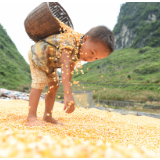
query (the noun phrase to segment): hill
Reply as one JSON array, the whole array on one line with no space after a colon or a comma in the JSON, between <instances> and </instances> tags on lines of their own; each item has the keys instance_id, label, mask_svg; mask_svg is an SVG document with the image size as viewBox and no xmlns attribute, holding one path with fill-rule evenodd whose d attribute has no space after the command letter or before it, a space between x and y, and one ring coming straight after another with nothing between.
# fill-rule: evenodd
<instances>
[{"instance_id":1,"label":"hill","mask_svg":"<svg viewBox=\"0 0 160 160\"><path fill-rule=\"evenodd\" d=\"M95 90L95 93L93 93L93 98L97 100L128 100L133 101L131 100L138 101L160 101L160 95L159 97L160 89L159 85L160 81L160 65L159 61L160 57L160 47L155 48L153 47L144 47L139 49L129 48L118 50L114 52L108 57L101 60L97 60L97 61L84 64L83 67L84 75L82 75L79 70L78 76L76 73L73 76L72 80L80 81L80 85L75 88L75 84L73 87L73 90L83 90L83 86L87 90Z\"/></svg>"},{"instance_id":2,"label":"hill","mask_svg":"<svg viewBox=\"0 0 160 160\"><path fill-rule=\"evenodd\" d=\"M15 45L8 35L7 33L1 24L0 25L0 88L12 89L16 89L18 86L24 84L29 83L31 82L30 71L29 65L27 63L24 59L23 57L18 51Z\"/></svg>"},{"instance_id":3,"label":"hill","mask_svg":"<svg viewBox=\"0 0 160 160\"><path fill-rule=\"evenodd\" d=\"M160 47L160 42L159 44L160 38L160 12L159 7L160 9L160 3L158 2L127 2L121 6L120 12L118 18L117 23L114 28L113 31L115 35L116 41L116 49L120 49L128 47L136 48L140 48L145 46L156 47Z\"/></svg>"},{"instance_id":4,"label":"hill","mask_svg":"<svg viewBox=\"0 0 160 160\"><path fill-rule=\"evenodd\" d=\"M78 74L74 74L73 79L75 80L93 82L106 82L110 81L115 82L128 82L128 80L133 83L139 82L144 83L159 83L160 81L160 65L159 61L160 57L160 47L155 48L151 47L142 47L144 48L137 49L131 48L127 48L119 50L117 50L110 55L109 57L89 63L83 65L83 67L84 75ZM103 75L103 78L101 78L101 75ZM89 70L86 69L89 68Z\"/></svg>"}]
</instances>

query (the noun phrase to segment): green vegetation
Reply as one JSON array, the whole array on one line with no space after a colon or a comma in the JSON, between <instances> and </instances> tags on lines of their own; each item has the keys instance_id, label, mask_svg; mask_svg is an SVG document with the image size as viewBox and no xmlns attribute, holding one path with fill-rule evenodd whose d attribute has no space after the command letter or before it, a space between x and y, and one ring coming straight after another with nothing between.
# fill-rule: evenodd
<instances>
[{"instance_id":1,"label":"green vegetation","mask_svg":"<svg viewBox=\"0 0 160 160\"><path fill-rule=\"evenodd\" d=\"M80 85L80 86L84 85L86 90L95 90L94 99L111 100L130 100L145 101L149 100L151 101L155 100L160 101L160 95L159 97L160 89L159 85L160 81L160 67L159 63L160 55L160 47L155 48L151 47L145 47L138 49L128 48L117 50L108 57L104 59L85 64L83 66L84 75L82 75L79 70L78 74L75 73L72 80L80 81L85 83ZM82 86L78 88L82 91ZM103 74L103 78L101 77ZM86 69L89 68L89 70ZM106 90L103 89L106 88Z\"/></svg>"},{"instance_id":2,"label":"green vegetation","mask_svg":"<svg viewBox=\"0 0 160 160\"><path fill-rule=\"evenodd\" d=\"M76 80L82 82L99 82L103 83L110 82L114 83L118 82L133 83L148 83L149 80L151 84L152 83L159 83L160 77L160 66L159 62L160 56L160 47L155 48L151 47L144 47L140 49L127 48L119 50L114 51L111 55L106 58L85 64L83 66L84 75L81 75L80 70L77 75L76 72L73 76L73 80ZM101 78L101 75L103 75L103 78ZM86 69L89 68L89 70Z\"/></svg>"},{"instance_id":3,"label":"green vegetation","mask_svg":"<svg viewBox=\"0 0 160 160\"><path fill-rule=\"evenodd\" d=\"M136 34L136 37L131 47L135 48L139 48L143 46L158 47L160 46L160 42L159 44L160 38L160 19L159 21L160 16L160 12L159 7L160 9L160 3L158 2L127 2L121 6L120 13L118 17L118 21L113 30L113 31L115 35L120 33L121 29L123 24L125 24L128 28L133 30L133 34ZM147 22L149 14L151 17L152 15L152 14L156 15L156 20L153 20L149 22ZM116 43L121 43L121 41L119 38Z\"/></svg>"},{"instance_id":4,"label":"green vegetation","mask_svg":"<svg viewBox=\"0 0 160 160\"><path fill-rule=\"evenodd\" d=\"M157 92L153 90L155 89L153 88L158 88L156 87L157 86L153 87L150 85L143 87L137 85L137 87L129 86L124 87L110 86L109 84L105 84L97 83L99 84L87 83L81 83L80 82L79 87L77 85L73 84L72 87L72 91L81 90L86 90L95 91L93 94L93 99L96 100L115 100L119 101L128 100L139 101L143 102L150 101L160 101L160 95L158 89ZM63 101L64 95L63 85L60 85L60 87L57 92L56 98L58 98L60 95ZM84 89L81 87L85 87Z\"/></svg>"},{"instance_id":5,"label":"green vegetation","mask_svg":"<svg viewBox=\"0 0 160 160\"><path fill-rule=\"evenodd\" d=\"M0 88L12 89L16 89L19 85L24 84L31 82L30 74L30 70L29 66L22 56L18 51L15 45L7 34L5 30L3 28L1 24L0 25Z\"/></svg>"}]
</instances>

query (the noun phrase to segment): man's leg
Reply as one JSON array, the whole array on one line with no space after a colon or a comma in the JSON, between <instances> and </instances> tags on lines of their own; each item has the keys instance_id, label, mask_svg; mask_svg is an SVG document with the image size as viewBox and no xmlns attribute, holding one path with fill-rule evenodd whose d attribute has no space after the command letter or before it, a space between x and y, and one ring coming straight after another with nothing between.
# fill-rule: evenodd
<instances>
[{"instance_id":1,"label":"man's leg","mask_svg":"<svg viewBox=\"0 0 160 160\"><path fill-rule=\"evenodd\" d=\"M59 87L59 86L58 82L51 82L49 83L48 84L48 91L50 91L47 95L45 99L45 110L43 118L44 121L49 122L55 124L62 124L60 123L53 118L52 117L52 112L56 96L57 91ZM50 89L50 87L52 87L53 85L54 87Z\"/></svg>"},{"instance_id":2,"label":"man's leg","mask_svg":"<svg viewBox=\"0 0 160 160\"><path fill-rule=\"evenodd\" d=\"M29 112L27 117L27 121L26 125L32 126L35 125L39 125L41 124L40 121L37 120L37 109L39 101L39 100L42 90L38 89L35 89L33 87L30 93L29 100Z\"/></svg>"},{"instance_id":3,"label":"man's leg","mask_svg":"<svg viewBox=\"0 0 160 160\"><path fill-rule=\"evenodd\" d=\"M26 125L35 125L40 124L40 121L37 120L37 109L40 97L42 91L45 87L47 83L47 77L45 72L36 67L32 61L32 56L31 49L28 54L28 57L30 65L31 74L32 82L32 86L31 84L32 89L30 93L29 102L29 107L30 107L27 119L27 121Z\"/></svg>"}]
</instances>

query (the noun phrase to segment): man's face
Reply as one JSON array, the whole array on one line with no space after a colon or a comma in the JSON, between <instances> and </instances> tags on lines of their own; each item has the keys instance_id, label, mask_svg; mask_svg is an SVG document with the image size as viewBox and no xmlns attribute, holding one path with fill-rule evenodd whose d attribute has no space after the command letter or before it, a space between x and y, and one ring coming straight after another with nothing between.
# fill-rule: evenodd
<instances>
[{"instance_id":1,"label":"man's face","mask_svg":"<svg viewBox=\"0 0 160 160\"><path fill-rule=\"evenodd\" d=\"M82 41L84 43L81 48L80 53L84 53L82 54L80 54L80 60L85 61L92 62L98 59L102 59L108 56L109 56L110 53L109 50L107 50L105 46L100 42L95 42L91 41L89 37L87 36L85 36Z\"/></svg>"}]
</instances>

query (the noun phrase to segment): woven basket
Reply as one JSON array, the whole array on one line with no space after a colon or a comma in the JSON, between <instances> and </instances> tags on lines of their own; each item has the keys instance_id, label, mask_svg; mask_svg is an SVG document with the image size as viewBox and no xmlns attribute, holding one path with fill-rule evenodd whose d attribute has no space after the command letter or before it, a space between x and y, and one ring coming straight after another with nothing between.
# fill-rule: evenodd
<instances>
[{"instance_id":1,"label":"woven basket","mask_svg":"<svg viewBox=\"0 0 160 160\"><path fill-rule=\"evenodd\" d=\"M73 28L73 25L71 20L68 14L58 2L44 2L37 7L29 14L25 20L24 25L25 25L25 29L28 35L32 40L36 42L39 40L36 36L37 36L42 39L43 39L51 35L60 33L59 28L60 30L60 25L56 18L57 18L64 23L70 27Z\"/></svg>"}]
</instances>

